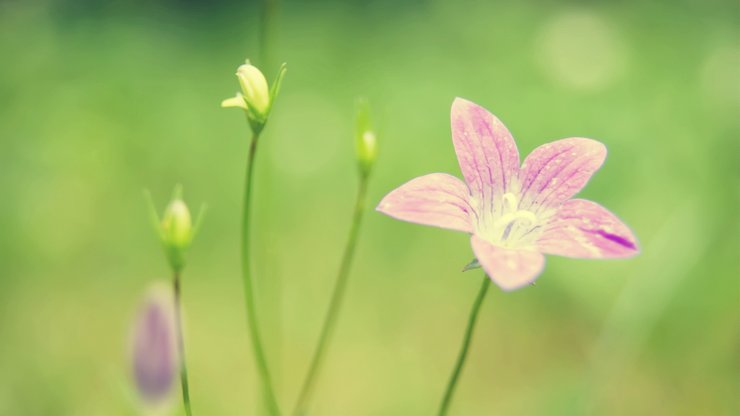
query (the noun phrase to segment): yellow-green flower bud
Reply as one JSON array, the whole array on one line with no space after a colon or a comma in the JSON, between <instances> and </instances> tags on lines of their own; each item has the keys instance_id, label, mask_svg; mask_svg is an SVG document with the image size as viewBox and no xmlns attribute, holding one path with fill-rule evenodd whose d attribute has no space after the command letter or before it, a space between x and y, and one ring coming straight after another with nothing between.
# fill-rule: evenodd
<instances>
[{"instance_id":1,"label":"yellow-green flower bud","mask_svg":"<svg viewBox=\"0 0 740 416\"><path fill-rule=\"evenodd\" d=\"M189 210L184 202L180 199L175 199L169 204L164 213L161 224L162 238L164 244L173 248L182 249L187 248L191 241L193 232L192 220Z\"/></svg>"},{"instance_id":2,"label":"yellow-green flower bud","mask_svg":"<svg viewBox=\"0 0 740 416\"><path fill-rule=\"evenodd\" d=\"M286 71L286 65L282 64L273 83L270 87L262 72L247 61L246 63L238 67L236 74L242 89L242 93L237 93L235 97L228 98L222 101L221 106L225 108L232 108L236 107L244 110L253 133L256 135L263 129L269 117L274 102L279 92L282 81Z\"/></svg>"},{"instance_id":3,"label":"yellow-green flower bud","mask_svg":"<svg viewBox=\"0 0 740 416\"><path fill-rule=\"evenodd\" d=\"M358 107L356 119L356 153L360 171L363 176L368 176L374 163L377 157L377 140L376 135L371 126L369 112L369 107L366 101L362 100L358 102Z\"/></svg>"},{"instance_id":4,"label":"yellow-green flower bud","mask_svg":"<svg viewBox=\"0 0 740 416\"><path fill-rule=\"evenodd\" d=\"M360 166L362 172L367 174L371 169L377 157L377 141L375 133L371 131L366 131L358 137L357 144L357 155Z\"/></svg>"},{"instance_id":5,"label":"yellow-green flower bud","mask_svg":"<svg viewBox=\"0 0 740 416\"><path fill-rule=\"evenodd\" d=\"M205 204L201 209L194 224L190 212L182 197L182 187L178 185L174 189L171 201L166 208L161 220L160 219L151 196L148 192L145 193L149 207L149 214L152 225L159 237L170 265L175 272L179 272L185 265L185 254L198 231L205 212Z\"/></svg>"},{"instance_id":6,"label":"yellow-green flower bud","mask_svg":"<svg viewBox=\"0 0 740 416\"><path fill-rule=\"evenodd\" d=\"M257 115L261 117L266 117L269 109L271 100L267 80L259 69L248 63L246 63L238 67L236 74L242 89L242 93L248 109L252 111Z\"/></svg>"}]
</instances>

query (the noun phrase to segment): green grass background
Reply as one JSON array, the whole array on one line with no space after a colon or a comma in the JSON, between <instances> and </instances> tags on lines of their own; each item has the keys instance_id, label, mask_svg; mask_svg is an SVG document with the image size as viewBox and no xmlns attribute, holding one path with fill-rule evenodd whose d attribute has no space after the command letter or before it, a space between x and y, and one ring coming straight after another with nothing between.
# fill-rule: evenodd
<instances>
[{"instance_id":1,"label":"green grass background","mask_svg":"<svg viewBox=\"0 0 740 416\"><path fill-rule=\"evenodd\" d=\"M609 146L609 158L581 195L601 202L630 224L640 239L643 253L632 260L596 262L551 257L536 286L511 293L490 292L451 414L460 415L738 415L740 315L738 194L740 82L739 4L733 1L487 2L425 1L282 2L273 35L269 79L283 60L290 66L259 154L254 235L260 309L282 409L291 408L318 334L348 228L357 183L353 137L353 101L358 94L370 98L381 148L370 188L371 206L394 187L415 176L435 171L459 173L449 134L449 107L455 95L471 99L496 113L513 132L523 155L544 142L570 136L593 137ZM142 191L148 187L162 208L175 184L182 183L191 208L208 202L210 212L191 251L183 285L191 391L195 415L248 415L259 411L254 365L249 351L239 269L239 216L248 133L242 114L218 104L239 89L233 72L246 56L259 61L259 4L235 2L70 2L6 0L0 3L0 415L126 415L139 413L130 385L128 334L139 300L152 282L169 279L166 263L148 222ZM313 409L316 415L433 415L449 375L481 273L459 271L473 257L465 235L403 223L368 211L344 309Z\"/></svg>"}]
</instances>

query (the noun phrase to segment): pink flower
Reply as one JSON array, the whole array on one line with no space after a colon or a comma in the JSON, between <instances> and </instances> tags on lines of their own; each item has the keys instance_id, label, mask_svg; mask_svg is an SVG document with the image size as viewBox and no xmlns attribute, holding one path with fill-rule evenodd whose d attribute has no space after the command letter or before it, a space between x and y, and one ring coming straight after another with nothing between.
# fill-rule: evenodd
<instances>
[{"instance_id":1,"label":"pink flower","mask_svg":"<svg viewBox=\"0 0 740 416\"><path fill-rule=\"evenodd\" d=\"M136 386L141 397L149 404L164 402L169 396L179 370L178 359L175 341L175 323L173 314L174 306L171 298L164 289L154 285L147 296L136 318L133 330L132 354L133 374Z\"/></svg>"},{"instance_id":2,"label":"pink flower","mask_svg":"<svg viewBox=\"0 0 740 416\"><path fill-rule=\"evenodd\" d=\"M586 138L567 138L542 145L528 155L521 166L517 146L511 134L500 120L483 108L458 97L452 104L451 119L453 143L465 182L446 173L434 173L415 178L389 193L378 205L377 210L396 219L469 233L474 254L487 275L504 290L514 290L533 282L543 270L546 254L578 258L623 258L632 256L639 252L637 240L631 230L612 213L595 202L571 198L583 188L593 174L604 162L607 151L602 143Z\"/></svg>"}]
</instances>

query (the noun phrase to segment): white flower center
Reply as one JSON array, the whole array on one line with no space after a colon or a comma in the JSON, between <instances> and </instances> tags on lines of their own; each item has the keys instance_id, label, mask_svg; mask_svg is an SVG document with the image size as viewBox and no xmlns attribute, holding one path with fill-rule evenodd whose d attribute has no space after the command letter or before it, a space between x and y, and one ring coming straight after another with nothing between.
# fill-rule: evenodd
<instances>
[{"instance_id":1,"label":"white flower center","mask_svg":"<svg viewBox=\"0 0 740 416\"><path fill-rule=\"evenodd\" d=\"M499 209L492 207L482 217L478 224L477 234L496 245L511 248L516 248L531 245L541 233L542 221L533 211L519 210L519 197L513 193L504 193Z\"/></svg>"}]
</instances>

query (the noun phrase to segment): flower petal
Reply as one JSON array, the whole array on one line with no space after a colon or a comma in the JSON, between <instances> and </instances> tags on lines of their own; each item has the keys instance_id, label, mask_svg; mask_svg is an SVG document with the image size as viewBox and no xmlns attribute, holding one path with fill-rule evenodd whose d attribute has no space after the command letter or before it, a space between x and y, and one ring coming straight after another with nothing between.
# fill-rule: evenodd
<instances>
[{"instance_id":1,"label":"flower petal","mask_svg":"<svg viewBox=\"0 0 740 416\"><path fill-rule=\"evenodd\" d=\"M469 191L466 185L459 179L448 174L440 173L433 173L413 179L397 188L384 197L376 209L380 212L400 220L465 232L472 232L471 216L476 215L469 204Z\"/></svg>"},{"instance_id":2,"label":"flower petal","mask_svg":"<svg viewBox=\"0 0 740 416\"><path fill-rule=\"evenodd\" d=\"M607 151L603 144L594 140L582 138L568 138L545 144L537 148L529 154L522 165L521 182L522 187L520 209L538 211L540 207L549 208L556 207L570 198L582 189L594 173L604 162Z\"/></svg>"},{"instance_id":3,"label":"flower petal","mask_svg":"<svg viewBox=\"0 0 740 416\"><path fill-rule=\"evenodd\" d=\"M496 209L500 207L503 194L509 191L513 182L517 180L519 172L519 153L515 142L511 134L501 121L485 109L471 102L461 98L456 98L451 108L451 121L453 142L462 173L473 196L480 198L492 208Z\"/></svg>"},{"instance_id":4,"label":"flower petal","mask_svg":"<svg viewBox=\"0 0 740 416\"><path fill-rule=\"evenodd\" d=\"M637 240L631 230L611 212L597 203L581 199L573 199L564 203L547 225L537 244L540 250L544 253L578 258L621 258L633 256L639 252Z\"/></svg>"},{"instance_id":5,"label":"flower petal","mask_svg":"<svg viewBox=\"0 0 740 416\"><path fill-rule=\"evenodd\" d=\"M221 108L228 108L237 107L246 110L247 106L245 101L241 93L237 93L236 96L225 99L221 102Z\"/></svg>"},{"instance_id":6,"label":"flower petal","mask_svg":"<svg viewBox=\"0 0 740 416\"><path fill-rule=\"evenodd\" d=\"M508 249L494 245L474 235L471 238L471 243L474 253L485 272L502 290L509 291L520 288L534 281L541 274L546 260L540 252L530 249Z\"/></svg>"}]
</instances>

